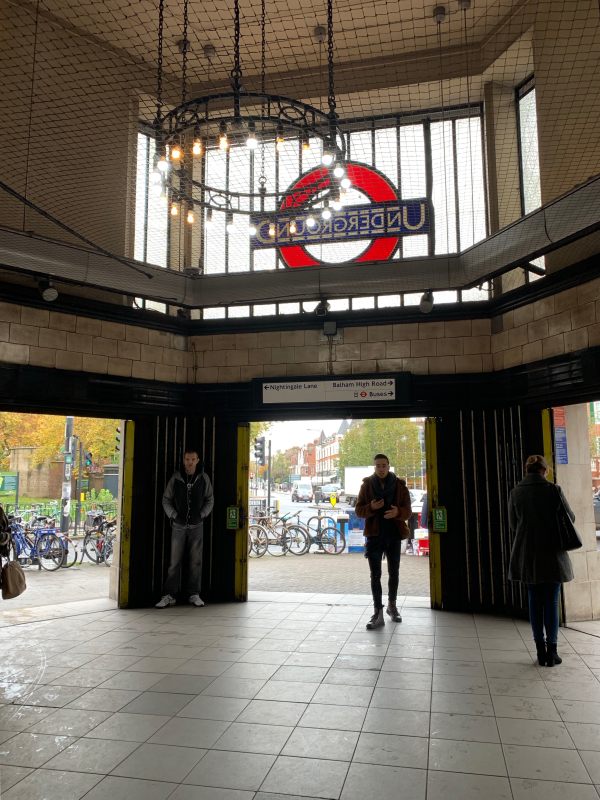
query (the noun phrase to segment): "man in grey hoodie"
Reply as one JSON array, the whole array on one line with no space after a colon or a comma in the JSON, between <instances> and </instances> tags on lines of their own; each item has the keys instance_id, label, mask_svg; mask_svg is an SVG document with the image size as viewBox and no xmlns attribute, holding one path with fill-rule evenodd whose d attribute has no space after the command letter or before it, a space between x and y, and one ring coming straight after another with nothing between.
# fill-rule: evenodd
<instances>
[{"instance_id":1,"label":"man in grey hoodie","mask_svg":"<svg viewBox=\"0 0 600 800\"><path fill-rule=\"evenodd\" d=\"M203 539L203 522L213 509L214 502L212 486L208 477L203 470L197 450L190 449L185 451L183 462L184 469L173 474L164 491L162 502L165 513L172 523L171 550L170 564L163 590L163 596L155 607L163 608L176 604L175 596L181 587L181 576L184 558L187 554L187 564L185 590L192 605L200 608L204 603L200 596L202 573Z\"/></svg>"}]
</instances>

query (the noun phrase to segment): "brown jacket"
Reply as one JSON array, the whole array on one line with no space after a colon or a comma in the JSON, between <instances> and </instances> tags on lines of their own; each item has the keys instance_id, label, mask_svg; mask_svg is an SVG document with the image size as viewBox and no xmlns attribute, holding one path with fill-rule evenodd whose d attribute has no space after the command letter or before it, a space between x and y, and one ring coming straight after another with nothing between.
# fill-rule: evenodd
<instances>
[{"instance_id":1,"label":"brown jacket","mask_svg":"<svg viewBox=\"0 0 600 800\"><path fill-rule=\"evenodd\" d=\"M357 516L366 519L364 533L366 537L379 535L379 512L371 509L370 502L375 499L371 482L372 475L363 480L355 508ZM399 511L398 516L392 521L396 524L401 540L409 537L409 530L407 522L412 512L410 495L404 480L397 478L396 483L395 499L392 504L398 507Z\"/></svg>"}]
</instances>

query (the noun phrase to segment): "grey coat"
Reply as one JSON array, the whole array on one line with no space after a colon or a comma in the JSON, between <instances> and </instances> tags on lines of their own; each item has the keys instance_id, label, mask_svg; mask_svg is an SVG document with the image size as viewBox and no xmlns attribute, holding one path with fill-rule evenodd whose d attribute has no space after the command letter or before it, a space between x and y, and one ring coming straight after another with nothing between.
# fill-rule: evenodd
<instances>
[{"instance_id":1,"label":"grey coat","mask_svg":"<svg viewBox=\"0 0 600 800\"><path fill-rule=\"evenodd\" d=\"M511 492L509 500L509 525L515 538L511 554L508 578L512 580L530 584L557 582L561 583L571 581L574 577L570 559L566 551L558 551L552 544L557 525L558 489L571 519L574 521L575 517L560 488L549 482L540 474L528 474Z\"/></svg>"}]
</instances>

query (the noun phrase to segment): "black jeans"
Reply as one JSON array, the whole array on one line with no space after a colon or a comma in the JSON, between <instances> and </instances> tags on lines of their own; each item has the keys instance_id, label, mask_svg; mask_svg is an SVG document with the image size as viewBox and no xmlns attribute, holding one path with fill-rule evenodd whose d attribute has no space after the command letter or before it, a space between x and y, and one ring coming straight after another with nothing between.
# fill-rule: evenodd
<instances>
[{"instance_id":1,"label":"black jeans","mask_svg":"<svg viewBox=\"0 0 600 800\"><path fill-rule=\"evenodd\" d=\"M544 642L544 628L547 644L557 644L559 624L559 607L560 583L543 583L539 584L528 584L529 612L534 641Z\"/></svg>"},{"instance_id":2,"label":"black jeans","mask_svg":"<svg viewBox=\"0 0 600 800\"><path fill-rule=\"evenodd\" d=\"M390 603L396 603L398 589L401 546L401 539L396 535L384 532L377 536L367 537L365 555L369 562L371 582L371 588L375 609L383 608L382 597L382 586L381 582L382 572L382 558L385 553L388 567L388 598Z\"/></svg>"},{"instance_id":3,"label":"black jeans","mask_svg":"<svg viewBox=\"0 0 600 800\"><path fill-rule=\"evenodd\" d=\"M194 594L200 594L202 574L203 542L203 523L191 526L185 526L173 522L171 541L171 553L170 564L166 580L164 585L163 594L169 594L175 596L179 591L182 581L182 570L185 566L186 578L184 584L184 588L188 597ZM187 565L183 564L183 559L187 554Z\"/></svg>"}]
</instances>

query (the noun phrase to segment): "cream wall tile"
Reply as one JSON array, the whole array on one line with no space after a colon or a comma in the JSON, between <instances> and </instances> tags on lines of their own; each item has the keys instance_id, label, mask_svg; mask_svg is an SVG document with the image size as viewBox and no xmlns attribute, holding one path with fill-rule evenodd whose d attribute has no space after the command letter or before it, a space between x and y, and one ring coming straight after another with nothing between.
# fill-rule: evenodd
<instances>
[{"instance_id":1,"label":"cream wall tile","mask_svg":"<svg viewBox=\"0 0 600 800\"><path fill-rule=\"evenodd\" d=\"M236 334L234 339L235 349L240 349L245 350L254 349L257 347L258 335L256 332L247 332L249 333Z\"/></svg>"},{"instance_id":2,"label":"cream wall tile","mask_svg":"<svg viewBox=\"0 0 600 800\"><path fill-rule=\"evenodd\" d=\"M437 357L430 357L428 360L430 374L451 374L456 372L456 367L455 358L452 356Z\"/></svg>"},{"instance_id":3,"label":"cream wall tile","mask_svg":"<svg viewBox=\"0 0 600 800\"><path fill-rule=\"evenodd\" d=\"M247 366L242 366L240 369L240 377L242 381L249 381L255 378L259 378L263 377L263 366L259 364L254 364Z\"/></svg>"},{"instance_id":4,"label":"cream wall tile","mask_svg":"<svg viewBox=\"0 0 600 800\"><path fill-rule=\"evenodd\" d=\"M514 311L513 310L506 312L501 315L502 325L502 330L508 330L512 329L515 325L514 320Z\"/></svg>"},{"instance_id":5,"label":"cream wall tile","mask_svg":"<svg viewBox=\"0 0 600 800\"><path fill-rule=\"evenodd\" d=\"M272 363L285 364L294 360L296 349L306 349L303 347L299 348L289 347L274 347L271 351L271 359Z\"/></svg>"},{"instance_id":6,"label":"cream wall tile","mask_svg":"<svg viewBox=\"0 0 600 800\"><path fill-rule=\"evenodd\" d=\"M10 323L9 340L16 344L30 345L37 346L39 339L39 328L34 326L16 323Z\"/></svg>"},{"instance_id":7,"label":"cream wall tile","mask_svg":"<svg viewBox=\"0 0 600 800\"><path fill-rule=\"evenodd\" d=\"M523 351L521 346L517 346L506 351L504 355L504 368L506 369L523 364Z\"/></svg>"},{"instance_id":8,"label":"cream wall tile","mask_svg":"<svg viewBox=\"0 0 600 800\"><path fill-rule=\"evenodd\" d=\"M542 340L538 340L524 345L522 349L523 363L528 363L542 359Z\"/></svg>"},{"instance_id":9,"label":"cream wall tile","mask_svg":"<svg viewBox=\"0 0 600 800\"><path fill-rule=\"evenodd\" d=\"M108 373L126 377L130 377L132 373L132 361L129 359L120 358L109 358L108 365Z\"/></svg>"},{"instance_id":10,"label":"cream wall tile","mask_svg":"<svg viewBox=\"0 0 600 800\"><path fill-rule=\"evenodd\" d=\"M547 319L544 319L528 324L528 337L530 342L543 339L549 335L548 330L548 323Z\"/></svg>"},{"instance_id":11,"label":"cream wall tile","mask_svg":"<svg viewBox=\"0 0 600 800\"><path fill-rule=\"evenodd\" d=\"M402 358L410 356L410 342L406 341L387 341L385 349L385 358Z\"/></svg>"},{"instance_id":12,"label":"cream wall tile","mask_svg":"<svg viewBox=\"0 0 600 800\"><path fill-rule=\"evenodd\" d=\"M119 340L124 340L126 337L126 326L122 324L113 322L101 321L101 330L100 334L103 338ZM153 331L152 333L157 333Z\"/></svg>"},{"instance_id":13,"label":"cream wall tile","mask_svg":"<svg viewBox=\"0 0 600 800\"><path fill-rule=\"evenodd\" d=\"M413 358L419 358L437 355L437 339L424 339L411 342L411 349L410 356Z\"/></svg>"},{"instance_id":14,"label":"cream wall tile","mask_svg":"<svg viewBox=\"0 0 600 800\"><path fill-rule=\"evenodd\" d=\"M69 315L58 312L50 312L49 317L49 328L74 332L76 329L77 318Z\"/></svg>"},{"instance_id":15,"label":"cream wall tile","mask_svg":"<svg viewBox=\"0 0 600 800\"><path fill-rule=\"evenodd\" d=\"M132 377L147 380L155 380L155 366L153 363L142 361L132 363Z\"/></svg>"},{"instance_id":16,"label":"cream wall tile","mask_svg":"<svg viewBox=\"0 0 600 800\"><path fill-rule=\"evenodd\" d=\"M493 357L492 353L481 354L482 364L482 368L484 372L491 372L494 370Z\"/></svg>"},{"instance_id":17,"label":"cream wall tile","mask_svg":"<svg viewBox=\"0 0 600 800\"><path fill-rule=\"evenodd\" d=\"M481 355L470 355L468 356L455 356L456 373L483 372L483 365Z\"/></svg>"},{"instance_id":18,"label":"cream wall tile","mask_svg":"<svg viewBox=\"0 0 600 800\"><path fill-rule=\"evenodd\" d=\"M464 343L468 338L457 337L455 338L445 338L437 341L437 354L440 356L447 356L462 355L464 352Z\"/></svg>"},{"instance_id":19,"label":"cream wall tile","mask_svg":"<svg viewBox=\"0 0 600 800\"><path fill-rule=\"evenodd\" d=\"M293 348L293 361L303 365L307 363L315 362L319 362L319 348L316 346L305 346L303 347ZM298 374L300 374L301 370Z\"/></svg>"},{"instance_id":20,"label":"cream wall tile","mask_svg":"<svg viewBox=\"0 0 600 800\"><path fill-rule=\"evenodd\" d=\"M560 312L577 307L578 303L578 286L559 293L555 295L555 311Z\"/></svg>"},{"instance_id":21,"label":"cream wall tile","mask_svg":"<svg viewBox=\"0 0 600 800\"><path fill-rule=\"evenodd\" d=\"M148 361L154 363L162 363L163 358L164 348L152 345L141 345L140 352L141 360Z\"/></svg>"},{"instance_id":22,"label":"cream wall tile","mask_svg":"<svg viewBox=\"0 0 600 800\"><path fill-rule=\"evenodd\" d=\"M418 323L406 323L393 324L393 340L408 340L417 339L419 336L419 327Z\"/></svg>"},{"instance_id":23,"label":"cream wall tile","mask_svg":"<svg viewBox=\"0 0 600 800\"><path fill-rule=\"evenodd\" d=\"M542 347L543 357L547 358L558 355L563 354L565 350L563 334L558 334L556 335L542 340Z\"/></svg>"},{"instance_id":24,"label":"cream wall tile","mask_svg":"<svg viewBox=\"0 0 600 800\"><path fill-rule=\"evenodd\" d=\"M472 334L475 336L480 336L491 335L491 319L476 319L472 321Z\"/></svg>"},{"instance_id":25,"label":"cream wall tile","mask_svg":"<svg viewBox=\"0 0 600 800\"><path fill-rule=\"evenodd\" d=\"M133 360L141 360L141 346L139 343L130 341L118 341L118 357L123 358L127 358Z\"/></svg>"},{"instance_id":26,"label":"cream wall tile","mask_svg":"<svg viewBox=\"0 0 600 800\"><path fill-rule=\"evenodd\" d=\"M258 364L262 365L263 364L272 363L272 348L261 348L263 349L250 350L248 353L248 365Z\"/></svg>"},{"instance_id":27,"label":"cream wall tile","mask_svg":"<svg viewBox=\"0 0 600 800\"><path fill-rule=\"evenodd\" d=\"M327 375L327 365L323 362L305 362L297 365L288 364L285 374L288 375Z\"/></svg>"},{"instance_id":28,"label":"cream wall tile","mask_svg":"<svg viewBox=\"0 0 600 800\"><path fill-rule=\"evenodd\" d=\"M571 328L575 329L594 324L596 320L596 308L594 302L589 302L571 311Z\"/></svg>"},{"instance_id":29,"label":"cream wall tile","mask_svg":"<svg viewBox=\"0 0 600 800\"><path fill-rule=\"evenodd\" d=\"M505 351L501 351L493 353L493 365L494 371L501 371L504 367L504 363Z\"/></svg>"},{"instance_id":30,"label":"cream wall tile","mask_svg":"<svg viewBox=\"0 0 600 800\"><path fill-rule=\"evenodd\" d=\"M174 366L161 364L157 364L155 367L155 376L156 380L171 382L176 382L177 368Z\"/></svg>"},{"instance_id":31,"label":"cream wall tile","mask_svg":"<svg viewBox=\"0 0 600 800\"><path fill-rule=\"evenodd\" d=\"M84 371L101 374L106 374L108 370L108 356L95 356L92 358L83 358L82 364L82 368Z\"/></svg>"},{"instance_id":32,"label":"cream wall tile","mask_svg":"<svg viewBox=\"0 0 600 800\"><path fill-rule=\"evenodd\" d=\"M118 342L115 340L100 338L94 338L92 342L92 352L96 355L117 356L118 352Z\"/></svg>"},{"instance_id":33,"label":"cream wall tile","mask_svg":"<svg viewBox=\"0 0 600 800\"><path fill-rule=\"evenodd\" d=\"M204 366L210 367L215 366L225 366L226 355L225 355L227 351L223 350L212 350L204 353Z\"/></svg>"},{"instance_id":34,"label":"cream wall tile","mask_svg":"<svg viewBox=\"0 0 600 800\"><path fill-rule=\"evenodd\" d=\"M514 316L514 325L517 327L528 324L528 323L533 321L534 318L533 313L533 306L530 304L514 310L513 312Z\"/></svg>"},{"instance_id":35,"label":"cream wall tile","mask_svg":"<svg viewBox=\"0 0 600 800\"><path fill-rule=\"evenodd\" d=\"M36 326L40 328L45 328L49 327L49 323L50 311L43 309L29 308L22 316L22 321L27 323L27 324Z\"/></svg>"},{"instance_id":36,"label":"cream wall tile","mask_svg":"<svg viewBox=\"0 0 600 800\"><path fill-rule=\"evenodd\" d=\"M21 323L21 307L19 306L3 302L0 302L0 320L8 322Z\"/></svg>"},{"instance_id":37,"label":"cream wall tile","mask_svg":"<svg viewBox=\"0 0 600 800\"><path fill-rule=\"evenodd\" d=\"M403 359L404 366L404 370L409 372L412 374L429 374L429 359L425 357L410 357L412 358Z\"/></svg>"},{"instance_id":38,"label":"cream wall tile","mask_svg":"<svg viewBox=\"0 0 600 800\"><path fill-rule=\"evenodd\" d=\"M385 342L393 340L393 325L389 325L371 326L367 327L367 342Z\"/></svg>"},{"instance_id":39,"label":"cream wall tile","mask_svg":"<svg viewBox=\"0 0 600 800\"><path fill-rule=\"evenodd\" d=\"M297 347L302 346L308 343L305 338L305 331L291 331L285 333L284 338L284 342L286 346Z\"/></svg>"},{"instance_id":40,"label":"cream wall tile","mask_svg":"<svg viewBox=\"0 0 600 800\"><path fill-rule=\"evenodd\" d=\"M473 336L464 340L464 355L487 353L491 351L491 336ZM509 333L509 342L510 340L510 332Z\"/></svg>"},{"instance_id":41,"label":"cream wall tile","mask_svg":"<svg viewBox=\"0 0 600 800\"><path fill-rule=\"evenodd\" d=\"M257 336L257 345L259 348L268 347L279 347L282 345L281 332L260 332Z\"/></svg>"},{"instance_id":42,"label":"cream wall tile","mask_svg":"<svg viewBox=\"0 0 600 800\"><path fill-rule=\"evenodd\" d=\"M279 365L265 364L263 368L264 377L267 378L285 377L286 373L283 365Z\"/></svg>"},{"instance_id":43,"label":"cream wall tile","mask_svg":"<svg viewBox=\"0 0 600 800\"><path fill-rule=\"evenodd\" d=\"M385 358L387 359L378 360L377 364L379 372L400 372L404 371L405 359L399 358Z\"/></svg>"},{"instance_id":44,"label":"cream wall tile","mask_svg":"<svg viewBox=\"0 0 600 800\"><path fill-rule=\"evenodd\" d=\"M428 323L418 323L419 334L418 335L418 339L435 339L445 337L445 323L441 322L430 322Z\"/></svg>"},{"instance_id":45,"label":"cream wall tile","mask_svg":"<svg viewBox=\"0 0 600 800\"><path fill-rule=\"evenodd\" d=\"M161 347L171 347L172 341L172 337L171 333L164 331L149 330L148 343L150 346ZM110 337L113 338L121 338L119 337Z\"/></svg>"},{"instance_id":46,"label":"cream wall tile","mask_svg":"<svg viewBox=\"0 0 600 800\"><path fill-rule=\"evenodd\" d=\"M102 325L101 321L96 319L84 317L77 317L76 322L76 327L75 329L78 334L84 334L92 336L101 336Z\"/></svg>"},{"instance_id":47,"label":"cream wall tile","mask_svg":"<svg viewBox=\"0 0 600 800\"><path fill-rule=\"evenodd\" d=\"M80 352L88 354L92 354L92 336L76 333L66 333L67 341L67 349L72 352Z\"/></svg>"},{"instance_id":48,"label":"cream wall tile","mask_svg":"<svg viewBox=\"0 0 600 800\"><path fill-rule=\"evenodd\" d=\"M342 361L333 361L333 375L347 375L351 374L352 370L352 361L348 360Z\"/></svg>"},{"instance_id":49,"label":"cream wall tile","mask_svg":"<svg viewBox=\"0 0 600 800\"><path fill-rule=\"evenodd\" d=\"M554 298L553 296L534 302L533 306L534 320L535 320L550 316L555 313Z\"/></svg>"},{"instance_id":50,"label":"cream wall tile","mask_svg":"<svg viewBox=\"0 0 600 800\"><path fill-rule=\"evenodd\" d=\"M352 374L358 374L375 372L377 367L377 362L374 360L359 360L352 363Z\"/></svg>"},{"instance_id":51,"label":"cream wall tile","mask_svg":"<svg viewBox=\"0 0 600 800\"><path fill-rule=\"evenodd\" d=\"M176 369L176 382L182 384L187 382L187 367L177 366Z\"/></svg>"},{"instance_id":52,"label":"cream wall tile","mask_svg":"<svg viewBox=\"0 0 600 800\"><path fill-rule=\"evenodd\" d=\"M194 350L199 351L213 350L213 336L196 336L191 338L191 345Z\"/></svg>"},{"instance_id":53,"label":"cream wall tile","mask_svg":"<svg viewBox=\"0 0 600 800\"><path fill-rule=\"evenodd\" d=\"M136 342L140 344L149 344L149 330L144 328L130 325L128 325L126 331L126 337L127 341Z\"/></svg>"},{"instance_id":54,"label":"cream wall tile","mask_svg":"<svg viewBox=\"0 0 600 800\"><path fill-rule=\"evenodd\" d=\"M344 344L358 343L367 342L367 332L365 328L355 327L345 327L344 330ZM395 332L395 325L394 330Z\"/></svg>"},{"instance_id":55,"label":"cream wall tile","mask_svg":"<svg viewBox=\"0 0 600 800\"><path fill-rule=\"evenodd\" d=\"M573 331L569 331L564 334L565 352L571 352L584 349L588 347L588 332L587 328L582 328Z\"/></svg>"},{"instance_id":56,"label":"cream wall tile","mask_svg":"<svg viewBox=\"0 0 600 800\"><path fill-rule=\"evenodd\" d=\"M54 349L35 347L29 347L29 362L31 365L54 368L56 365L56 352Z\"/></svg>"},{"instance_id":57,"label":"cream wall tile","mask_svg":"<svg viewBox=\"0 0 600 800\"><path fill-rule=\"evenodd\" d=\"M335 345L335 353L337 359L351 361L360 359L360 343L348 344L345 343L341 345Z\"/></svg>"},{"instance_id":58,"label":"cream wall tile","mask_svg":"<svg viewBox=\"0 0 600 800\"><path fill-rule=\"evenodd\" d=\"M83 354L79 353L70 352L63 350L56 350L56 367L59 369L81 371L83 363Z\"/></svg>"},{"instance_id":59,"label":"cream wall tile","mask_svg":"<svg viewBox=\"0 0 600 800\"><path fill-rule=\"evenodd\" d=\"M445 337L462 337L471 335L471 320L455 320L451 321L444 322Z\"/></svg>"},{"instance_id":60,"label":"cream wall tile","mask_svg":"<svg viewBox=\"0 0 600 800\"><path fill-rule=\"evenodd\" d=\"M500 352L508 348L508 331L503 331L503 332L492 335L491 340L491 349L492 353Z\"/></svg>"},{"instance_id":61,"label":"cream wall tile","mask_svg":"<svg viewBox=\"0 0 600 800\"><path fill-rule=\"evenodd\" d=\"M590 346L596 346L600 344L600 323L596 323L596 324L588 327L588 337Z\"/></svg>"},{"instance_id":62,"label":"cream wall tile","mask_svg":"<svg viewBox=\"0 0 600 800\"><path fill-rule=\"evenodd\" d=\"M525 345L528 341L528 329L527 325L522 325L524 326L515 327L508 331L508 338L509 348Z\"/></svg>"},{"instance_id":63,"label":"cream wall tile","mask_svg":"<svg viewBox=\"0 0 600 800\"><path fill-rule=\"evenodd\" d=\"M382 341L377 342L370 342L361 344L361 359L364 360L385 358L386 354L386 342Z\"/></svg>"},{"instance_id":64,"label":"cream wall tile","mask_svg":"<svg viewBox=\"0 0 600 800\"><path fill-rule=\"evenodd\" d=\"M195 368L196 383L216 383L218 379L218 369L213 367L209 368L205 367Z\"/></svg>"},{"instance_id":65,"label":"cream wall tile","mask_svg":"<svg viewBox=\"0 0 600 800\"><path fill-rule=\"evenodd\" d=\"M563 311L562 313L554 315L548 318L548 332L550 336L567 331L571 329L571 315L570 311Z\"/></svg>"}]
</instances>

